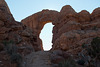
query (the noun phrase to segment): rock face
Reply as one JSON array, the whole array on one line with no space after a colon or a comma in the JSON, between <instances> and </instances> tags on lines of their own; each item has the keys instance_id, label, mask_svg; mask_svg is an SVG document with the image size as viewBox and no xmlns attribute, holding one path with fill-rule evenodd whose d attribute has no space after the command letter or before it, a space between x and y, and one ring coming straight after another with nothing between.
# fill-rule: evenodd
<instances>
[{"instance_id":1,"label":"rock face","mask_svg":"<svg viewBox=\"0 0 100 67\"><path fill-rule=\"evenodd\" d=\"M36 41L35 37L30 29L23 25L23 24L16 21L14 19L9 10L7 5L4 0L0 0L0 6L1 4L0 9L0 43L1 43L5 40L12 40L17 43L18 46L23 46L28 45L26 46L31 45L31 46L34 45L32 42L33 39L33 43L35 39Z\"/></svg>"},{"instance_id":2,"label":"rock face","mask_svg":"<svg viewBox=\"0 0 100 67\"><path fill-rule=\"evenodd\" d=\"M45 51L43 51L33 52L25 57L25 63L26 61L25 66L22 67L59 67L59 62L64 61L62 60L67 59L71 56L68 56L68 54L66 54L60 50L55 50L51 52L47 51L49 52ZM67 55L66 56L66 57L63 56Z\"/></svg>"},{"instance_id":3,"label":"rock face","mask_svg":"<svg viewBox=\"0 0 100 67\"><path fill-rule=\"evenodd\" d=\"M6 10L10 15L11 13L8 7L6 2L4 1L6 0L0 0L0 7L2 10Z\"/></svg>"},{"instance_id":4,"label":"rock face","mask_svg":"<svg viewBox=\"0 0 100 67\"><path fill-rule=\"evenodd\" d=\"M80 46L84 43L86 43L86 44L91 42L92 38L99 36L100 36L100 8L95 9L91 14L87 11L86 10L82 10L82 11L78 13L76 12L75 11L71 6L67 5L63 7L60 12L55 11L51 10L44 10L40 12L34 14L22 20L22 23L29 27L34 31L35 31L36 35L38 35L37 37L38 37L43 27L45 24L50 22L54 25L53 32L53 37L52 41L53 45L51 50L62 49L60 50L66 51L72 54L76 54L81 50Z\"/></svg>"},{"instance_id":5,"label":"rock face","mask_svg":"<svg viewBox=\"0 0 100 67\"><path fill-rule=\"evenodd\" d=\"M91 40L95 37L100 37L100 8L97 8L90 14L88 11L84 10L78 13L76 12L75 11L71 6L67 5L62 8L60 12L59 12L52 10L44 10L40 12L34 14L26 18L21 21L22 23L17 22L13 17L5 1L6 0L0 0L0 67L16 67L16 64L10 64L10 55L8 54L7 53L4 42L6 43L5 41L13 41L12 45L16 46L16 48L18 48L17 54L23 55L21 56L24 57L26 56L27 67L34 67L32 66L39 67L49 67L53 66L54 67L58 67L58 63L65 59L69 59L68 58L73 56L77 58L76 54L77 55L82 49L81 48L82 44L90 44ZM40 38L39 39L39 35L44 25L50 22L54 25L53 30L53 37L52 41L53 45L51 51L52 52L45 52L41 50L43 50L42 46L42 42ZM11 43L7 43L7 44L10 48ZM38 61L40 62L38 65ZM40 52L37 52L38 51ZM34 53L31 53L32 52ZM30 63L31 62L33 63Z\"/></svg>"},{"instance_id":6,"label":"rock face","mask_svg":"<svg viewBox=\"0 0 100 67\"><path fill-rule=\"evenodd\" d=\"M32 52L39 50L41 50L41 46L39 44L38 46L36 35L33 34L33 31L21 23L14 20L14 19L5 1L6 0L0 0L0 67L16 67L16 64L12 66L9 61L10 61L9 56L5 50L4 46L5 47L3 43L4 42L6 43L8 41L12 41L15 43L13 44L12 45L16 44L15 45L18 49L18 51L17 52L21 54L23 56L24 56ZM7 45L9 45L8 42Z\"/></svg>"},{"instance_id":7,"label":"rock face","mask_svg":"<svg viewBox=\"0 0 100 67\"><path fill-rule=\"evenodd\" d=\"M50 53L48 52L41 51L37 52L34 52L29 55L25 57L26 64L25 67L53 67L51 66ZM30 57L31 57L31 58L30 59Z\"/></svg>"}]
</instances>

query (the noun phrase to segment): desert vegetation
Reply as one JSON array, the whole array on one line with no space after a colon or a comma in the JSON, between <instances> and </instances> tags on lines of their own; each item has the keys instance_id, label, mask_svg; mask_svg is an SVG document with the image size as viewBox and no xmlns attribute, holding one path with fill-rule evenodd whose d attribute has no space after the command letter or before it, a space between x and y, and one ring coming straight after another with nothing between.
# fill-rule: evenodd
<instances>
[{"instance_id":1,"label":"desert vegetation","mask_svg":"<svg viewBox=\"0 0 100 67\"><path fill-rule=\"evenodd\" d=\"M98 67L98 63L100 62L100 37L96 37L92 39L94 40L91 41L91 44L85 44L85 42L82 46L83 50L82 49L81 53L79 53L81 57L81 59L77 62L81 65L87 65L89 67Z\"/></svg>"},{"instance_id":2,"label":"desert vegetation","mask_svg":"<svg viewBox=\"0 0 100 67\"><path fill-rule=\"evenodd\" d=\"M16 51L18 51L18 48L13 40L8 40L10 41L3 41L4 46L6 53L11 57L9 58L11 63L13 64L16 63L17 65L17 67L21 67L22 58L21 54L20 54Z\"/></svg>"}]
</instances>

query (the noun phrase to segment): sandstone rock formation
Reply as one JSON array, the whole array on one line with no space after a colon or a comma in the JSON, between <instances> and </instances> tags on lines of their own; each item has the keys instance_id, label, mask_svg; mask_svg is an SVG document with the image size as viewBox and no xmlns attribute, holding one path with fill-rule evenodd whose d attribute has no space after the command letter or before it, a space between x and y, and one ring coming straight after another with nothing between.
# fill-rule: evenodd
<instances>
[{"instance_id":1,"label":"sandstone rock formation","mask_svg":"<svg viewBox=\"0 0 100 67\"><path fill-rule=\"evenodd\" d=\"M43 26L47 23L51 23L49 22L55 21L56 17L57 14L58 16L58 12L56 11L48 10L44 10L40 12L39 12L35 14L34 14L26 19L22 20L21 22L25 24L27 26L33 30L33 35L34 33L37 37L38 44L42 47L42 42L40 38L39 39L39 35L41 31L43 28ZM53 22L53 24L54 24L54 23Z\"/></svg>"},{"instance_id":2,"label":"sandstone rock formation","mask_svg":"<svg viewBox=\"0 0 100 67\"><path fill-rule=\"evenodd\" d=\"M23 56L24 56L32 52L39 50L41 50L41 46L38 46L37 41L36 35L33 34L33 31L21 23L18 22L14 20L14 19L5 1L6 0L0 0L0 67L11 67L10 62L9 56L6 52L5 48L3 47L5 47L3 43L4 42L9 41L13 41L18 49L18 53L19 53ZM15 65L16 66L11 66L13 67L17 66Z\"/></svg>"},{"instance_id":3,"label":"sandstone rock formation","mask_svg":"<svg viewBox=\"0 0 100 67\"><path fill-rule=\"evenodd\" d=\"M5 46L3 43L4 41L8 41L12 40L14 42L13 46L14 44L18 49L17 53L23 55L21 56L28 59L25 59L25 63L22 63L27 65L27 67L31 66L40 67L58 67L58 63L65 59L72 57L76 59L78 58L77 56L80 51L82 50L81 48L82 44L90 44L91 40L95 37L99 36L100 38L100 8L97 8L90 14L88 11L84 10L78 13L76 12L75 11L71 6L67 5L62 8L60 12L52 10L43 10L40 12L34 14L26 18L21 21L22 23L15 21L15 20L12 15L5 1L6 0L0 0L0 67L16 67L16 64L10 64L10 57L5 48ZM52 41L53 45L51 51L45 52L46 51L41 51L43 50L41 38L40 40L39 36L41 31L46 23L48 23L50 22L54 25L52 33L53 33L53 37ZM11 46L8 44L7 44L7 45ZM40 62L39 64L37 63ZM37 52L38 51L40 52ZM30 63L31 62L33 63Z\"/></svg>"},{"instance_id":4,"label":"sandstone rock formation","mask_svg":"<svg viewBox=\"0 0 100 67\"><path fill-rule=\"evenodd\" d=\"M63 7L60 12L55 11L51 10L44 10L40 12L34 14L22 20L22 23L29 27L34 31L35 31L36 35L38 35L37 37L38 37L43 27L45 24L50 22L54 25L53 32L53 37L52 41L53 45L51 50L62 49L60 50L66 51L72 54L77 55L77 53L81 50L80 46L84 43L90 43L92 39L93 38L99 36L100 36L100 14L99 16L100 12L100 8L95 9L91 14L87 11L86 10L82 10L82 11L78 13L76 12L75 11L71 6L67 5Z\"/></svg>"},{"instance_id":5,"label":"sandstone rock formation","mask_svg":"<svg viewBox=\"0 0 100 67\"><path fill-rule=\"evenodd\" d=\"M6 4L5 0L0 0L0 7L2 10L6 10L10 15L11 13L8 6L7 7L7 2Z\"/></svg>"}]
</instances>

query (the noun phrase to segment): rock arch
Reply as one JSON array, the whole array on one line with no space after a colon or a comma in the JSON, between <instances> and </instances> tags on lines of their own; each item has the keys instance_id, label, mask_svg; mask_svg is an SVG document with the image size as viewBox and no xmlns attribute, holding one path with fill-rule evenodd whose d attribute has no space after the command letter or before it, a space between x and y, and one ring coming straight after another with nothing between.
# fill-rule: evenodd
<instances>
[{"instance_id":1,"label":"rock arch","mask_svg":"<svg viewBox=\"0 0 100 67\"><path fill-rule=\"evenodd\" d=\"M87 11L86 10L82 10L82 11L78 13L76 12L75 11L70 5L65 5L67 6L62 7L61 11L59 12L52 10L44 10L40 12L34 14L22 20L22 24L23 22L24 24L32 29L34 34L37 36L37 43L39 47L41 43L41 48L42 46L42 42L39 37L39 35L43 27L46 23L52 22L53 26L54 24L53 31L53 35L52 44L53 42L52 50L60 49L66 51L70 49L70 50L76 47L76 46L80 47L79 45L83 43L88 43L89 41L87 40L91 39L96 36L99 36L97 32L92 29L95 25L99 28L100 26L100 22L99 24L100 18L100 8L95 9L91 14ZM83 33L86 34L90 34L92 33L87 31L91 31L89 30L94 31L95 35L94 33L92 36L87 35L83 35ZM82 35L84 36L81 36Z\"/></svg>"},{"instance_id":2,"label":"rock arch","mask_svg":"<svg viewBox=\"0 0 100 67\"><path fill-rule=\"evenodd\" d=\"M37 38L37 43L38 45L41 44L41 49L43 49L42 44L42 42L40 38L39 39L39 35L45 24L48 23L52 22L53 25L55 25L55 21L57 18L57 16L59 12L52 10L42 10L42 11L34 14L28 17L21 21L23 23L27 26L33 30L33 34L35 34Z\"/></svg>"},{"instance_id":3,"label":"rock arch","mask_svg":"<svg viewBox=\"0 0 100 67\"><path fill-rule=\"evenodd\" d=\"M54 24L53 31L53 37L52 42L54 47L52 49L54 48L54 50L57 46L54 45L57 39L58 38L59 38L62 33L59 35L59 30L65 23L64 19L65 21L66 19L66 17L67 15L72 17L73 16L76 14L77 14L73 8L69 5L67 5L63 7L60 12L54 10L50 10L46 9L48 10L43 10L28 17L22 20L21 22L33 30L33 34L36 35L37 39L37 43L35 43L39 46L40 46L41 43L41 47L39 47L39 48L43 49L42 44L42 42L40 38L39 39L39 35L42 29L46 23L52 22L53 26Z\"/></svg>"},{"instance_id":4,"label":"rock arch","mask_svg":"<svg viewBox=\"0 0 100 67\"><path fill-rule=\"evenodd\" d=\"M42 11L34 14L28 17L23 20L22 19L22 23L23 23L27 26L33 29L34 32L35 30L35 33L39 35L41 30L42 30L43 26L47 23L52 22L53 26L54 24L54 22L57 17L57 16L59 12L51 10L42 10Z\"/></svg>"}]
</instances>

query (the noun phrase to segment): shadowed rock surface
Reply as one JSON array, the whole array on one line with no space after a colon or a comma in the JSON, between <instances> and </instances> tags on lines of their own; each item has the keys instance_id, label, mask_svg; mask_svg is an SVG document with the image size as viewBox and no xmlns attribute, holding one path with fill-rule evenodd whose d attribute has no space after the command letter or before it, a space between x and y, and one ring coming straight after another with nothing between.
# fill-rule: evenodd
<instances>
[{"instance_id":1,"label":"shadowed rock surface","mask_svg":"<svg viewBox=\"0 0 100 67\"><path fill-rule=\"evenodd\" d=\"M48 52L40 51L38 52L34 52L27 56L26 57L25 59L26 61L25 67L53 67L51 66L50 53ZM30 57L31 57L31 58L30 59Z\"/></svg>"},{"instance_id":2,"label":"shadowed rock surface","mask_svg":"<svg viewBox=\"0 0 100 67\"><path fill-rule=\"evenodd\" d=\"M12 57L8 54L4 43L2 42L6 41L8 42L11 41L15 42L13 43L7 43L9 50L12 46L9 45L13 45L18 49L16 53L18 55L20 54L23 60L23 63L20 63L26 67L59 67L59 62L62 62L63 60L71 58L77 61L77 59L79 59L78 55L83 49L81 48L83 43L87 44L91 44L90 43L94 37L100 37L100 9L99 7L94 10L91 14L87 11L86 10L82 10L82 11L78 13L69 5L63 6L60 12L53 10L43 10L28 17L24 19L20 22L15 21L5 1L6 0L0 0L0 67L17 67L18 64L14 63L11 63L11 61ZM42 41L39 37L41 31L46 23L50 23L50 22L54 25L52 33L53 33L53 37L52 42L53 43L52 48L51 50L47 52L43 51L42 42ZM13 49L11 52L11 53L13 52L14 48L11 49ZM77 67L82 67L80 66L79 66ZM14 57L16 57L15 55ZM98 63L99 65L99 62ZM99 67L100 65L98 66Z\"/></svg>"},{"instance_id":3,"label":"shadowed rock surface","mask_svg":"<svg viewBox=\"0 0 100 67\"><path fill-rule=\"evenodd\" d=\"M12 41L14 42L14 44L12 43L10 44L17 46L15 47L19 49L18 50L17 53L21 54L23 57L32 52L39 50L41 50L41 46L39 47L37 43L37 40L36 35L33 34L33 31L21 23L14 20L14 19L5 1L6 0L0 0L0 67L16 67L16 64L12 64L10 63L11 59L10 61L10 56L8 55L6 50L5 49L5 45L2 43L5 42L5 43L9 41L9 42ZM6 49L10 49L9 47L12 47L8 44L10 46Z\"/></svg>"}]
</instances>

